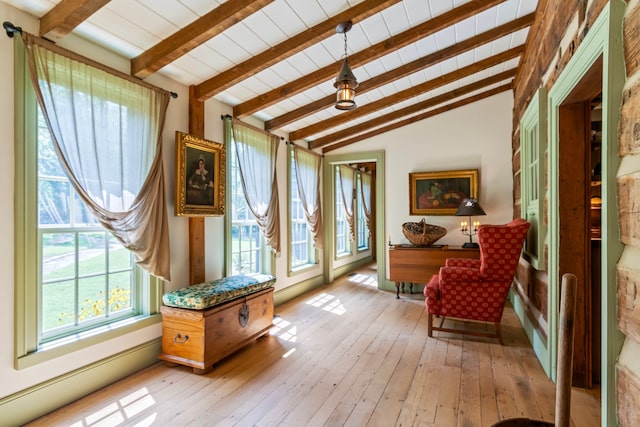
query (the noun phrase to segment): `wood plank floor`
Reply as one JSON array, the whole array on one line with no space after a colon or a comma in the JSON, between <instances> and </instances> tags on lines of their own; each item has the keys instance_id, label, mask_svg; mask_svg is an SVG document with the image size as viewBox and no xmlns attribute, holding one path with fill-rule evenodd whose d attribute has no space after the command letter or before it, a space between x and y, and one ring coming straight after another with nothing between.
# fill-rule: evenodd
<instances>
[{"instance_id":1,"label":"wood plank floor","mask_svg":"<svg viewBox=\"0 0 640 427\"><path fill-rule=\"evenodd\" d=\"M512 309L507 307L503 321L504 347L494 340L441 333L430 339L427 335L424 303L421 294L404 294L396 301L394 293L376 290L376 270L364 268L320 289L277 307L275 325L270 336L261 339L219 363L207 375L196 375L187 367L169 367L161 362L32 422L28 426L277 426L290 427L313 426L394 426L485 427L501 419L520 417L553 421L555 386L544 374ZM572 425L582 427L600 426L600 391L574 388L572 394Z\"/></svg>"}]
</instances>

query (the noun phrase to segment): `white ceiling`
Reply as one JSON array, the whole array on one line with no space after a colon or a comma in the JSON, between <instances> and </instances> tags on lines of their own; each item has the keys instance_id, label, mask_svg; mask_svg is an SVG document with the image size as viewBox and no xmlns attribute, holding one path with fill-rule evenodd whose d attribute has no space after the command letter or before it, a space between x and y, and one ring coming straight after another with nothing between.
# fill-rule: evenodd
<instances>
[{"instance_id":1,"label":"white ceiling","mask_svg":"<svg viewBox=\"0 0 640 427\"><path fill-rule=\"evenodd\" d=\"M276 0L158 71L185 85L197 85L210 78L366 0ZM226 1L220 0L112 0L75 28L74 32L127 58L134 58ZM362 82L535 11L537 0L506 0L501 4L353 70L358 80ZM231 105L239 104L342 59L344 46L342 34L335 34L214 95L215 99ZM353 54L466 3L461 0L403 0L364 20L355 23L348 33L348 54ZM525 28L453 58L444 61L357 96L357 106L362 106L517 46L524 44L529 31ZM308 141L382 116L517 66L518 57L368 115L308 137ZM335 92L333 78L261 110L253 115L263 120L269 120L301 107ZM40 18L60 2L52 0L1 0ZM329 107L287 125L280 130L290 132L346 113Z\"/></svg>"}]
</instances>

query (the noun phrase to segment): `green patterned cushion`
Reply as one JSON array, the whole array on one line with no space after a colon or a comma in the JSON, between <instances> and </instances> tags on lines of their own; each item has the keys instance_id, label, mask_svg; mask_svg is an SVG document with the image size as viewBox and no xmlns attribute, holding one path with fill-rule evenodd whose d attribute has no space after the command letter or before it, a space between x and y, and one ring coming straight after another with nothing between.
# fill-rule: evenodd
<instances>
[{"instance_id":1,"label":"green patterned cushion","mask_svg":"<svg viewBox=\"0 0 640 427\"><path fill-rule=\"evenodd\" d=\"M205 309L273 286L276 278L270 275L256 274L237 275L228 277L191 286L163 294L163 303L168 306L192 309Z\"/></svg>"}]
</instances>

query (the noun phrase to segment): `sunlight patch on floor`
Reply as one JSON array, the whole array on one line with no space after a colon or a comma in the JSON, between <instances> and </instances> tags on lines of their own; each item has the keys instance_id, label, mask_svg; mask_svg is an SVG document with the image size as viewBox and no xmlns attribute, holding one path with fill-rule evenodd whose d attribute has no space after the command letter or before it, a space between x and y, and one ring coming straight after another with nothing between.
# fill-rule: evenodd
<instances>
[{"instance_id":1,"label":"sunlight patch on floor","mask_svg":"<svg viewBox=\"0 0 640 427\"><path fill-rule=\"evenodd\" d=\"M336 299L329 304L324 307L323 306L323 310L330 312L334 314L340 315L345 314L346 310L342 303L341 303L339 299Z\"/></svg>"},{"instance_id":2,"label":"sunlight patch on floor","mask_svg":"<svg viewBox=\"0 0 640 427\"><path fill-rule=\"evenodd\" d=\"M306 304L313 306L337 315L343 315L346 311L345 307L342 304L339 299L335 299L335 296L326 293L322 293L307 301Z\"/></svg>"},{"instance_id":3,"label":"sunlight patch on floor","mask_svg":"<svg viewBox=\"0 0 640 427\"><path fill-rule=\"evenodd\" d=\"M297 342L297 326L292 326L291 322L285 320L280 317L276 316L273 321L273 325L274 325L270 331L270 335L277 336L282 339L289 342Z\"/></svg>"},{"instance_id":4,"label":"sunlight patch on floor","mask_svg":"<svg viewBox=\"0 0 640 427\"><path fill-rule=\"evenodd\" d=\"M86 418L69 425L72 427L82 427L89 426L93 427L108 426L115 426L124 424L129 420L139 414L140 414L157 404L145 386L144 387L131 393L117 401L106 406L85 417ZM157 417L155 412L145 418L136 422L135 426L148 426L153 425Z\"/></svg>"},{"instance_id":5,"label":"sunlight patch on floor","mask_svg":"<svg viewBox=\"0 0 640 427\"><path fill-rule=\"evenodd\" d=\"M357 283L377 288L378 286L377 280L376 278L369 275L359 274L361 273L356 273L352 275L347 279L351 282Z\"/></svg>"},{"instance_id":6,"label":"sunlight patch on floor","mask_svg":"<svg viewBox=\"0 0 640 427\"><path fill-rule=\"evenodd\" d=\"M323 293L322 293L307 301L306 304L311 305L315 307L321 307L326 304L330 301L335 298L334 296L329 294Z\"/></svg>"}]
</instances>

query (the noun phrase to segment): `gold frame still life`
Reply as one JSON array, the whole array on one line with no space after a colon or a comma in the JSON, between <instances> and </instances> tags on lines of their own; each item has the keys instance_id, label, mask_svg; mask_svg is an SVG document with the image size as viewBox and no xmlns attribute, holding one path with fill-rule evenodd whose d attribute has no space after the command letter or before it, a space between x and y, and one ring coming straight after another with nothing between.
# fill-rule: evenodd
<instances>
[{"instance_id":1,"label":"gold frame still life","mask_svg":"<svg viewBox=\"0 0 640 427\"><path fill-rule=\"evenodd\" d=\"M454 215L459 205L464 198L478 198L479 173L477 169L469 170L440 171L430 172L417 172L409 174L410 211L410 215Z\"/></svg>"},{"instance_id":2,"label":"gold frame still life","mask_svg":"<svg viewBox=\"0 0 640 427\"><path fill-rule=\"evenodd\" d=\"M226 163L224 145L196 137L176 130L176 149L175 216L217 216L224 215Z\"/></svg>"}]
</instances>

